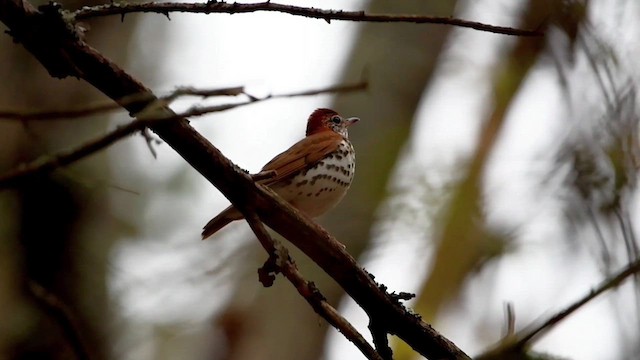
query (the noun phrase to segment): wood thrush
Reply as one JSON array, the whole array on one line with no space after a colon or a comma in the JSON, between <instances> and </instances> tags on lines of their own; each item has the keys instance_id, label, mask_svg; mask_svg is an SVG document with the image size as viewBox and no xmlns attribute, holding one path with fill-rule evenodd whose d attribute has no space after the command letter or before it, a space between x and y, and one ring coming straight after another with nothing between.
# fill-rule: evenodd
<instances>
[{"instance_id":1,"label":"wood thrush","mask_svg":"<svg viewBox=\"0 0 640 360\"><path fill-rule=\"evenodd\" d=\"M348 138L348 127L358 121L358 117L345 119L333 110L321 108L314 111L307 120L306 137L301 140L285 151L275 157L262 168L262 172L275 170L275 176L257 182L269 187L290 204L310 217L316 217L322 215L336 205L343 198L351 184L355 170L355 152ZM202 234L203 239L207 238L231 222L243 218L242 214L231 205L205 225Z\"/></svg>"}]
</instances>

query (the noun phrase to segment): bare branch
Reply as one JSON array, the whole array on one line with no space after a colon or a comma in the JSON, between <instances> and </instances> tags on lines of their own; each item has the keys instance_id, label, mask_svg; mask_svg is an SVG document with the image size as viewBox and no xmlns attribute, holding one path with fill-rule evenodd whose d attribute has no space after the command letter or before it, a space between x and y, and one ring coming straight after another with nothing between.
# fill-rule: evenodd
<instances>
[{"instance_id":1,"label":"bare branch","mask_svg":"<svg viewBox=\"0 0 640 360\"><path fill-rule=\"evenodd\" d=\"M280 271L294 286L300 295L304 297L314 310L318 314L325 319L328 323L339 331L363 353L367 359L378 360L384 360L358 331L327 302L326 299L320 292L313 283L305 280L298 270L293 259L290 256L286 248L271 237L258 217L255 213L250 213L246 218L251 228L261 244L270 256L264 268L269 268L274 272Z\"/></svg>"},{"instance_id":2,"label":"bare branch","mask_svg":"<svg viewBox=\"0 0 640 360\"><path fill-rule=\"evenodd\" d=\"M78 109L60 110L36 111L10 110L6 109L0 110L0 119L23 121L45 120L62 119L71 119L80 118L110 111L121 109L120 105L113 102L108 102L110 103L90 105Z\"/></svg>"},{"instance_id":3,"label":"bare branch","mask_svg":"<svg viewBox=\"0 0 640 360\"><path fill-rule=\"evenodd\" d=\"M543 335L550 330L556 325L577 310L605 292L618 286L630 276L640 272L640 259L629 264L615 275L604 281L581 298L545 321L538 326L532 329L523 331L521 334L516 336L518 340L514 346L521 348L527 344L538 340Z\"/></svg>"},{"instance_id":4,"label":"bare branch","mask_svg":"<svg viewBox=\"0 0 640 360\"><path fill-rule=\"evenodd\" d=\"M481 31L507 35L522 36L540 36L544 33L539 30L527 30L486 24L478 22L448 17L412 15L370 14L360 11L324 10L325 9L310 8L267 2L247 4L210 1L206 3L177 3L173 2L163 3L152 2L148 3L112 3L90 7L83 7L71 14L78 20L83 20L102 16L119 15L123 18L125 14L134 13L158 13L166 16L172 12L201 13L207 14L212 13L225 13L232 14L264 11L285 13L293 15L319 19L329 22L333 20L386 23L443 24L473 29Z\"/></svg>"},{"instance_id":5,"label":"bare branch","mask_svg":"<svg viewBox=\"0 0 640 360\"><path fill-rule=\"evenodd\" d=\"M125 126L120 127L113 131L101 137L88 142L74 149L56 154L57 155L42 157L28 164L21 165L16 169L12 170L7 173L0 176L0 189L16 186L30 176L39 175L55 170L56 168L63 167L103 149L128 136L135 132L143 129L147 124L142 121L134 121Z\"/></svg>"},{"instance_id":6,"label":"bare branch","mask_svg":"<svg viewBox=\"0 0 640 360\"><path fill-rule=\"evenodd\" d=\"M640 273L640 259L629 264L621 270L615 275L605 280L571 305L560 311L538 325L531 325L515 334L507 334L507 337L496 346L478 357L478 359L488 360L489 359L502 359L504 354L520 353L533 343L537 341L559 323L576 311L600 295L618 286L630 276Z\"/></svg>"},{"instance_id":7,"label":"bare branch","mask_svg":"<svg viewBox=\"0 0 640 360\"><path fill-rule=\"evenodd\" d=\"M227 110L273 99L306 96L326 93L358 91L367 88L366 82L356 84L338 85L325 88L291 93L271 95L263 98L255 98L241 103L198 107L193 107L183 113L177 114L164 111L157 111L156 106L166 106L166 101L160 99L152 103L138 114L138 118L130 123L73 149L49 156L43 156L30 163L21 165L5 174L0 175L0 189L16 186L27 177L44 174L82 159L99 151L136 132L141 131L155 122L163 122L180 119L186 117L194 117ZM144 136L153 155L154 150L148 136ZM189 94L198 94L195 89ZM172 94L168 99L175 98ZM206 93L200 90L200 94Z\"/></svg>"},{"instance_id":8,"label":"bare branch","mask_svg":"<svg viewBox=\"0 0 640 360\"><path fill-rule=\"evenodd\" d=\"M87 360L91 358L88 349L83 340L78 322L73 313L65 303L55 295L40 285L35 282L30 281L27 288L31 295L56 321L63 330L63 334L66 338L77 359L82 360Z\"/></svg>"},{"instance_id":9,"label":"bare branch","mask_svg":"<svg viewBox=\"0 0 640 360\"><path fill-rule=\"evenodd\" d=\"M180 87L175 90L169 95L162 98L169 100L173 100L178 97L187 96L198 96L204 98L214 97L221 96L236 96L245 94L246 96L245 88L241 86L224 88L210 89L202 89L191 87Z\"/></svg>"},{"instance_id":10,"label":"bare branch","mask_svg":"<svg viewBox=\"0 0 640 360\"><path fill-rule=\"evenodd\" d=\"M0 119L24 121L53 120L60 119L68 120L80 118L110 111L122 109L122 106L129 105L138 102L149 102L149 94L133 94L120 99L116 102L112 102L96 104L90 104L76 109L60 110L32 111L10 110L0 110ZM219 96L234 96L246 94L243 87L236 87L213 89L199 89L191 87L179 87L168 95L159 99L165 100L169 103L179 97L186 96L198 96L204 98ZM255 98L250 96L254 100Z\"/></svg>"}]
</instances>

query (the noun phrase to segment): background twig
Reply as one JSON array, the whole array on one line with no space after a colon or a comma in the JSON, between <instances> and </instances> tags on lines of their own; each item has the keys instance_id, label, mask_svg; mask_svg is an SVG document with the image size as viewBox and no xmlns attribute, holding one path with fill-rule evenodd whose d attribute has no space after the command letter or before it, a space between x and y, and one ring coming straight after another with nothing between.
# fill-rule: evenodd
<instances>
[{"instance_id":1,"label":"background twig","mask_svg":"<svg viewBox=\"0 0 640 360\"><path fill-rule=\"evenodd\" d=\"M325 93L358 91L366 88L366 83L339 85L321 89L309 90L298 92L272 95L262 98L255 98L241 103L207 106L200 107L196 106L180 114L163 111L155 111L157 106L162 107L167 104L162 98L151 104L139 113L139 118L104 135L87 142L79 147L50 156L42 157L28 164L24 164L13 170L0 176L0 189L16 186L27 177L46 173L67 165L91 155L138 131L142 131L154 122L175 120L187 117L193 117L227 110L268 100L282 98L315 95ZM155 154L148 136L144 136L153 154ZM194 91L188 94L195 94L198 92ZM136 104L132 100L129 105ZM170 94L169 98L176 97ZM199 93L204 94L205 90Z\"/></svg>"},{"instance_id":2,"label":"background twig","mask_svg":"<svg viewBox=\"0 0 640 360\"><path fill-rule=\"evenodd\" d=\"M529 30L498 26L449 17L410 15L368 14L363 11L350 11L317 9L267 2L248 4L217 2L213 1L205 3L141 3L137 4L131 3L113 3L91 7L84 7L72 13L76 19L81 20L110 15L118 15L123 16L130 13L158 13L167 16L172 12L205 13L227 13L231 14L264 11L279 12L299 16L322 19L328 22L335 20L366 22L375 22L386 23L397 22L421 24L438 24L462 27L499 34L519 36L541 36L542 32L538 30Z\"/></svg>"},{"instance_id":3,"label":"background twig","mask_svg":"<svg viewBox=\"0 0 640 360\"><path fill-rule=\"evenodd\" d=\"M62 329L65 337L77 360L90 360L89 352L82 339L80 330L76 320L71 311L65 303L52 293L37 283L30 281L27 286L29 292L57 322Z\"/></svg>"},{"instance_id":4,"label":"background twig","mask_svg":"<svg viewBox=\"0 0 640 360\"><path fill-rule=\"evenodd\" d=\"M640 260L636 260L626 266L615 275L605 280L582 297L564 309L558 312L538 325L531 325L515 334L507 334L507 338L499 343L497 346L481 355L477 357L484 360L495 359L501 359L502 354L520 353L527 347L539 339L556 325L573 313L600 295L618 286L625 280L632 275L640 273Z\"/></svg>"},{"instance_id":5,"label":"background twig","mask_svg":"<svg viewBox=\"0 0 640 360\"><path fill-rule=\"evenodd\" d=\"M120 99L116 102L101 103L97 104L90 104L74 109L34 111L0 109L0 119L24 121L52 120L61 119L67 120L80 118L114 110L122 109L122 106L129 105L136 102L149 102L148 94L134 94ZM191 87L180 87L173 91L169 95L159 98L169 103L179 97L186 96L197 96L205 98L219 96L235 96L245 94L244 87L236 87L209 89L199 89Z\"/></svg>"}]
</instances>

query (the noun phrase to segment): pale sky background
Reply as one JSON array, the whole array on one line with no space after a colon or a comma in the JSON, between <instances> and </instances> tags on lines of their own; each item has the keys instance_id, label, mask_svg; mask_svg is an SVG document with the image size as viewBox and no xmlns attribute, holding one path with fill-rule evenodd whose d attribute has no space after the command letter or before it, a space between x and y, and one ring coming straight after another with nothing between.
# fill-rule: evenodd
<instances>
[{"instance_id":1,"label":"pale sky background","mask_svg":"<svg viewBox=\"0 0 640 360\"><path fill-rule=\"evenodd\" d=\"M450 306L434 327L472 356L503 336L505 302L514 304L518 329L575 301L603 278L589 253L577 257L565 241L559 204L550 191L542 192L539 180L549 172L558 140L567 135L566 116L553 67L542 64L527 81L512 110L486 176L487 207L490 219L497 225L516 233L517 249L485 269L471 281L461 302ZM158 146L158 160L153 161L144 140L127 141L127 162L114 155L112 164L116 184L151 197L145 217L145 233L121 245L113 254L112 292L124 316L143 322L182 322L196 327L227 301L233 271L225 270L224 259L243 248L240 239L247 238L248 226L240 222L224 230L223 244L199 241L200 227L229 202L166 145ZM358 25L348 22L316 20L275 13L258 13L239 15L172 15L170 24L163 16L145 16L132 47L141 48L151 40L166 43L163 54L150 54L158 58L156 79L148 82L156 92L167 92L180 85L207 88L242 85L259 95L319 88L337 83ZM439 191L457 177L456 166L473 148L481 114L487 110L486 77L510 41L508 37L459 29L455 30L456 46L449 48L440 63L437 80L425 91L410 142L403 151L403 164L397 167L390 190L396 194L380 210L380 222L364 266L392 291L416 292L422 280L414 275L427 272L432 249L424 244L425 228L409 222L386 216L384 208L399 203L424 213L434 211L413 200L424 195L416 183L425 179L407 175L407 168L422 168L430 185ZM238 165L253 172L303 136L306 118L313 109L332 105L330 95L271 101L196 119L192 124ZM619 359L615 325L621 318L613 309L634 309L632 287L628 284L583 308L557 327L533 349L575 359ZM509 6L488 0L474 1L475 7L461 17L498 25L512 25ZM334 330L328 340L327 359L361 359L361 353ZM177 186L167 180L179 175L189 178L187 191L150 193L135 187L142 177L159 188ZM150 348L144 348L145 330L141 328L122 355L129 358L153 358ZM364 1L304 1L304 6L350 10L362 10ZM339 308L368 338L366 318L348 301ZM113 197L114 214L127 214L126 208L136 206L136 196L125 193ZM176 278L173 273L199 275L189 270L194 263L217 274L210 281ZM627 34L620 39L636 47L630 50L638 59L636 38ZM500 320L488 330L477 325L488 318ZM626 323L629 327L637 325L637 314L632 311ZM134 75L144 64L132 64L130 69ZM355 131L366 131L366 118L359 126ZM613 33L617 30L614 24L602 24ZM162 28L166 36L154 36Z\"/></svg>"}]
</instances>

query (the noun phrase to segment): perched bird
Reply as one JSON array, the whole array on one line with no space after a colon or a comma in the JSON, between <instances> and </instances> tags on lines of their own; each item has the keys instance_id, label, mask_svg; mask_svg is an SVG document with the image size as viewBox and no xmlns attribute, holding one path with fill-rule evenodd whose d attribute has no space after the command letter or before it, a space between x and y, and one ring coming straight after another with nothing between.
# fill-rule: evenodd
<instances>
[{"instance_id":1,"label":"perched bird","mask_svg":"<svg viewBox=\"0 0 640 360\"><path fill-rule=\"evenodd\" d=\"M321 108L314 111L308 118L306 132L306 136L287 150L275 157L262 168L262 172L274 170L275 176L258 182L269 187L290 204L310 217L320 216L336 205L343 198L351 184L355 170L355 154L354 149L348 139L348 127L357 122L358 118L343 118L335 111L328 109ZM243 218L242 214L231 205L205 225L202 234L204 240L231 222Z\"/></svg>"}]
</instances>

